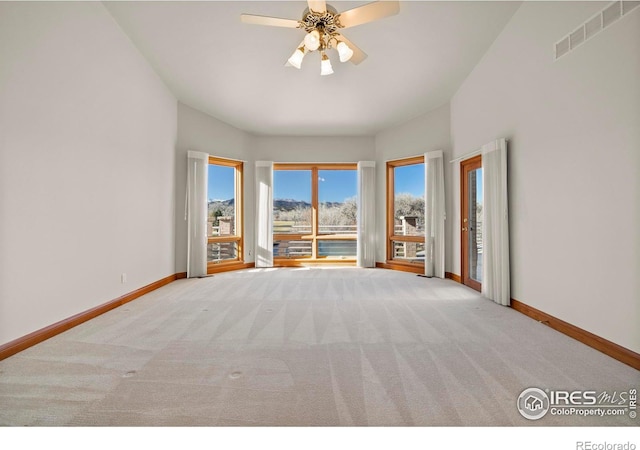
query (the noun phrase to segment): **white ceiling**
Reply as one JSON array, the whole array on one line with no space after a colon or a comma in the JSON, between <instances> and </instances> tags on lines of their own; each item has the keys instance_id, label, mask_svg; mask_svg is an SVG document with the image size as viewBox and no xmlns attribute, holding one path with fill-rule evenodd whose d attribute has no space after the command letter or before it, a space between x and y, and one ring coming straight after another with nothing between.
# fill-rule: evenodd
<instances>
[{"instance_id":1,"label":"white ceiling","mask_svg":"<svg viewBox=\"0 0 640 450\"><path fill-rule=\"evenodd\" d=\"M283 65L304 36L304 30L243 24L239 21L242 13L300 19L307 5L305 1L270 2L216 1L192 2L173 1L153 2L117 2L103 2L117 22L181 102L250 133L272 135L370 135L423 114L447 102L502 30L521 3L505 1L489 2L478 1L460 2L401 1L399 15L344 30L343 34L369 55L361 65L339 62L336 51L329 51L335 73L329 76L320 76L320 59L317 51L306 56L301 70ZM328 1L339 13L370 2Z\"/></svg>"}]
</instances>

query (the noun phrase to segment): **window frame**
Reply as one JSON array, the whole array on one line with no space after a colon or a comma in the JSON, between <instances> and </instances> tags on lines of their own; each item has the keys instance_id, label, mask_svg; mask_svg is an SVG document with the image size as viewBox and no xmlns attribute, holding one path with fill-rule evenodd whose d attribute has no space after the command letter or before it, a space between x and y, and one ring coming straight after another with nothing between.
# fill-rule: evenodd
<instances>
[{"instance_id":1,"label":"window frame","mask_svg":"<svg viewBox=\"0 0 640 450\"><path fill-rule=\"evenodd\" d=\"M236 269L232 266L244 265L244 219L243 214L244 208L244 176L244 162L210 155L208 159L208 164L234 168L234 197L235 221L234 228L235 234L227 236L207 236L207 245L214 243L225 243L232 242L236 243L236 258L218 261L207 261L207 274Z\"/></svg>"},{"instance_id":2,"label":"window frame","mask_svg":"<svg viewBox=\"0 0 640 450\"><path fill-rule=\"evenodd\" d=\"M469 213L469 202L470 198L469 191L472 187L468 183L467 175L471 172L482 168L482 155L477 155L460 162L460 193L461 199L460 203L461 237L460 247L461 255L461 273L462 283L480 292L482 287L482 280L478 281L470 276L471 268L470 266L469 255L470 244L469 239L468 221Z\"/></svg>"},{"instance_id":3,"label":"window frame","mask_svg":"<svg viewBox=\"0 0 640 450\"><path fill-rule=\"evenodd\" d=\"M283 234L273 233L273 239L274 243L280 240L312 240L312 251L310 257L287 258L274 256L274 264L282 266L292 266L301 265L301 263L323 263L355 265L357 258L353 257L336 258L328 256L318 256L318 245L319 241L331 240L351 240L357 242L357 231L352 234L319 233L319 187L318 182L320 170L353 170L357 171L357 163L275 163L273 167L274 172L278 170L282 171L289 170L311 170L311 233L305 233L293 234L289 233Z\"/></svg>"},{"instance_id":4,"label":"window frame","mask_svg":"<svg viewBox=\"0 0 640 450\"><path fill-rule=\"evenodd\" d=\"M399 260L393 258L393 251L394 241L418 243L426 243L425 236L395 235L395 187L394 170L398 167L420 164L425 164L425 160L424 155L395 160L387 161L386 166L386 183L387 187L386 192L386 225L387 233L386 245L387 249L386 256L386 264L391 268L413 271L421 274L424 270L424 261L418 262L414 262Z\"/></svg>"}]
</instances>

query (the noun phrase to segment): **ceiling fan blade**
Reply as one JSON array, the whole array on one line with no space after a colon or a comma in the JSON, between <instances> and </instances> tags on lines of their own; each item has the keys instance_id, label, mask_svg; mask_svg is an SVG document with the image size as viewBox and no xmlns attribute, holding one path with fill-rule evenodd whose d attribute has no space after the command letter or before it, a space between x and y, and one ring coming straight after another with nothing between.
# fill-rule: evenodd
<instances>
[{"instance_id":1,"label":"ceiling fan blade","mask_svg":"<svg viewBox=\"0 0 640 450\"><path fill-rule=\"evenodd\" d=\"M299 26L299 21L292 19L287 19L272 17L255 15L245 14L241 14L241 20L243 23L260 25L281 27L296 28Z\"/></svg>"},{"instance_id":2,"label":"ceiling fan blade","mask_svg":"<svg viewBox=\"0 0 640 450\"><path fill-rule=\"evenodd\" d=\"M339 16L339 21L344 28L352 27L370 22L390 16L398 14L399 10L399 1L378 1L340 13Z\"/></svg>"},{"instance_id":3,"label":"ceiling fan blade","mask_svg":"<svg viewBox=\"0 0 640 450\"><path fill-rule=\"evenodd\" d=\"M356 65L360 64L365 59L367 58L367 54L364 52L343 35L337 35L338 40L343 41L349 47L353 50L353 55L349 61Z\"/></svg>"},{"instance_id":4,"label":"ceiling fan blade","mask_svg":"<svg viewBox=\"0 0 640 450\"><path fill-rule=\"evenodd\" d=\"M326 12L326 1L324 0L308 0L308 5L310 10L318 13L322 13Z\"/></svg>"}]
</instances>

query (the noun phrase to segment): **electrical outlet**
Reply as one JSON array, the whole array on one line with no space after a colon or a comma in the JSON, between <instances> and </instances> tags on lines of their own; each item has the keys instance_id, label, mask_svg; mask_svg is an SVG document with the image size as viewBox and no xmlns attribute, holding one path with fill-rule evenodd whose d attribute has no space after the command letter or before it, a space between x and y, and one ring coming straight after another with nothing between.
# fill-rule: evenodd
<instances>
[{"instance_id":1,"label":"electrical outlet","mask_svg":"<svg viewBox=\"0 0 640 450\"><path fill-rule=\"evenodd\" d=\"M127 275L126 273L122 273L121 276L121 283L123 284L127 282Z\"/></svg>"}]
</instances>

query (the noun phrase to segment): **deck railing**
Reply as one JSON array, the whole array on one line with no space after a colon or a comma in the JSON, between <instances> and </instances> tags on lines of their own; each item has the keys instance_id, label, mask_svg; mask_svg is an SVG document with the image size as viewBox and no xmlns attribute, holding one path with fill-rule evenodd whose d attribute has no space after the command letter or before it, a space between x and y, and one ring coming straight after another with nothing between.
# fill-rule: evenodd
<instances>
[{"instance_id":1,"label":"deck railing","mask_svg":"<svg viewBox=\"0 0 640 450\"><path fill-rule=\"evenodd\" d=\"M311 224L301 224L290 221L274 221L273 226L273 230L274 234L306 234L311 233ZM319 234L337 234L352 235L357 233L357 225L324 225L320 224L318 228Z\"/></svg>"}]
</instances>

